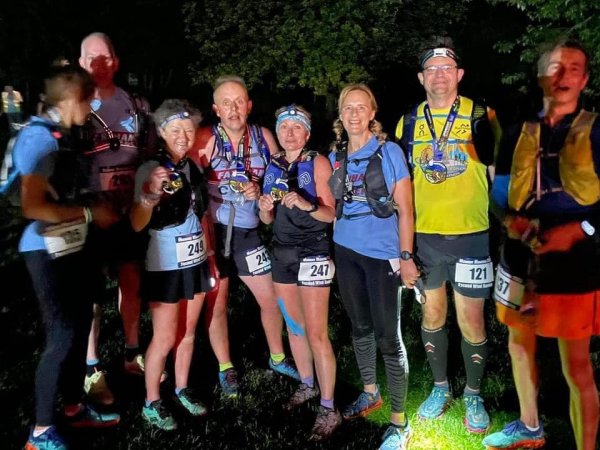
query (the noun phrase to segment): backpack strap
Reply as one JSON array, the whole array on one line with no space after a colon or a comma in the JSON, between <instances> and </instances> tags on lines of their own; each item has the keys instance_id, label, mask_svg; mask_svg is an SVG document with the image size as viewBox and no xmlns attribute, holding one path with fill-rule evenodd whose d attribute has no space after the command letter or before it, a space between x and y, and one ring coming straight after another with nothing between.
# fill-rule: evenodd
<instances>
[{"instance_id":1,"label":"backpack strap","mask_svg":"<svg viewBox=\"0 0 600 450\"><path fill-rule=\"evenodd\" d=\"M269 164L271 158L270 155L270 150L267 143L262 130L262 127L253 124L249 126L249 127L252 138L253 141L257 143L258 150L265 164L265 166Z\"/></svg>"}]
</instances>

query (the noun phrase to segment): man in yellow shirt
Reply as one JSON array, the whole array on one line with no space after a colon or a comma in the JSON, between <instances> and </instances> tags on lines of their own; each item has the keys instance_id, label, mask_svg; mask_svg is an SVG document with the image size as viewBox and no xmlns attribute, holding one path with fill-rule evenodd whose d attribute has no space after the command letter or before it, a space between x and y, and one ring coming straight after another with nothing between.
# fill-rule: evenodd
<instances>
[{"instance_id":1,"label":"man in yellow shirt","mask_svg":"<svg viewBox=\"0 0 600 450\"><path fill-rule=\"evenodd\" d=\"M422 309L422 339L434 379L434 386L429 396L420 406L418 413L422 419L440 418L453 400L447 376L448 333L446 327L448 304L446 281L452 284L457 319L462 335L462 351L467 377L463 398L466 406L465 425L470 432L483 433L489 428L489 418L480 395L480 387L487 357L487 341L484 320L484 300L489 296L493 281L493 268L489 253L488 230L488 191L487 168L493 161L495 139L489 116L492 112L468 98L458 95L458 85L464 74L458 55L450 46L438 45L423 52L420 58L421 70L418 77L426 92L426 100L399 121L396 132L413 172L416 224L416 256L423 266L422 276L417 285Z\"/></svg>"}]
</instances>

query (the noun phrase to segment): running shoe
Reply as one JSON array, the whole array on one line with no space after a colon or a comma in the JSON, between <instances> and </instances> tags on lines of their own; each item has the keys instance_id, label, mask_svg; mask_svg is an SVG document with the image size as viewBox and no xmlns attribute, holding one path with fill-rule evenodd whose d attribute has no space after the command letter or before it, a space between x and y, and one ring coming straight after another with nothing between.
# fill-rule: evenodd
<instances>
[{"instance_id":1,"label":"running shoe","mask_svg":"<svg viewBox=\"0 0 600 450\"><path fill-rule=\"evenodd\" d=\"M94 373L90 375L86 375L84 381L84 390L88 399L94 403L106 406L114 404L114 397L110 389L107 384L106 379L105 372L95 369Z\"/></svg>"},{"instance_id":2,"label":"running shoe","mask_svg":"<svg viewBox=\"0 0 600 450\"><path fill-rule=\"evenodd\" d=\"M463 397L466 409L464 420L464 423L468 431L472 433L485 433L489 427L490 423L489 416L485 408L483 399L478 395L469 395L465 394Z\"/></svg>"},{"instance_id":3,"label":"running shoe","mask_svg":"<svg viewBox=\"0 0 600 450\"><path fill-rule=\"evenodd\" d=\"M434 386L430 394L420 406L418 410L418 416L422 419L435 419L441 417L449 406L452 401L452 395L448 389L437 387L439 386Z\"/></svg>"},{"instance_id":4,"label":"running shoe","mask_svg":"<svg viewBox=\"0 0 600 450\"><path fill-rule=\"evenodd\" d=\"M317 414L316 419L311 432L310 440L319 441L329 439L333 433L339 426L342 422L342 416L338 410L325 407L320 404Z\"/></svg>"},{"instance_id":5,"label":"running shoe","mask_svg":"<svg viewBox=\"0 0 600 450\"><path fill-rule=\"evenodd\" d=\"M55 426L51 426L37 437L33 437L33 426L32 428L27 442L23 450L67 450L66 444L57 432Z\"/></svg>"},{"instance_id":6,"label":"running shoe","mask_svg":"<svg viewBox=\"0 0 600 450\"><path fill-rule=\"evenodd\" d=\"M378 392L374 394L363 391L354 402L345 408L342 414L344 419L351 420L360 417L365 417L370 413L378 409L384 404L380 394L379 390L376 391Z\"/></svg>"},{"instance_id":7,"label":"running shoe","mask_svg":"<svg viewBox=\"0 0 600 450\"><path fill-rule=\"evenodd\" d=\"M79 412L73 416L65 416L67 424L73 427L82 428L80 427L101 428L117 425L120 421L120 415L117 413L102 412L98 411L88 404L82 404Z\"/></svg>"},{"instance_id":8,"label":"running shoe","mask_svg":"<svg viewBox=\"0 0 600 450\"><path fill-rule=\"evenodd\" d=\"M412 430L408 424L404 427L399 427L392 425L388 427L383 436L383 441L378 450L406 450L408 447L408 443L412 435Z\"/></svg>"},{"instance_id":9,"label":"running shoe","mask_svg":"<svg viewBox=\"0 0 600 450\"><path fill-rule=\"evenodd\" d=\"M269 360L269 367L274 371L278 373L292 378L298 381L301 381L301 378L297 370L295 363L293 359L288 357L279 363L275 363L270 357Z\"/></svg>"},{"instance_id":10,"label":"running shoe","mask_svg":"<svg viewBox=\"0 0 600 450\"><path fill-rule=\"evenodd\" d=\"M237 372L234 368L230 368L219 372L219 382L222 390L222 394L225 398L230 399L236 399L238 396L238 391L239 387L237 379Z\"/></svg>"},{"instance_id":11,"label":"running shoe","mask_svg":"<svg viewBox=\"0 0 600 450\"><path fill-rule=\"evenodd\" d=\"M522 421L517 420L507 424L502 431L493 433L484 438L482 443L488 450L503 449L537 449L544 447L546 440L541 422L538 430L534 431L529 430Z\"/></svg>"},{"instance_id":12,"label":"running shoe","mask_svg":"<svg viewBox=\"0 0 600 450\"><path fill-rule=\"evenodd\" d=\"M125 358L124 365L124 371L128 374L133 375L144 376L145 367L144 356L141 354L137 354L130 362ZM160 382L161 383L167 379L168 375L166 371L163 371L161 375Z\"/></svg>"},{"instance_id":13,"label":"running shoe","mask_svg":"<svg viewBox=\"0 0 600 450\"><path fill-rule=\"evenodd\" d=\"M319 394L319 389L315 386L316 387L311 387L304 383L301 383L294 393L292 395L284 407L287 410L291 410L296 407L301 405L309 400L318 396Z\"/></svg>"},{"instance_id":14,"label":"running shoe","mask_svg":"<svg viewBox=\"0 0 600 450\"><path fill-rule=\"evenodd\" d=\"M177 427L177 423L172 415L164 405L161 399L154 401L148 406L144 406L142 410L142 417L151 425L166 431L175 430Z\"/></svg>"},{"instance_id":15,"label":"running shoe","mask_svg":"<svg viewBox=\"0 0 600 450\"><path fill-rule=\"evenodd\" d=\"M196 416L205 416L208 412L207 407L199 400L195 397L192 390L188 388L184 388L175 396L177 400L191 415Z\"/></svg>"}]
</instances>

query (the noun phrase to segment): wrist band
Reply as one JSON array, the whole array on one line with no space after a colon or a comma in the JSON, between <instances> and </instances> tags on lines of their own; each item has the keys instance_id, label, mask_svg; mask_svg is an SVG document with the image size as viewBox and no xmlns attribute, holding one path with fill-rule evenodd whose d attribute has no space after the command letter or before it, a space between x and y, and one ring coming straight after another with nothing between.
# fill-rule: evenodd
<instances>
[{"instance_id":1,"label":"wrist band","mask_svg":"<svg viewBox=\"0 0 600 450\"><path fill-rule=\"evenodd\" d=\"M88 224L92 222L93 220L93 214L91 208L90 208L86 206L82 208L84 209L83 210L85 221L85 223Z\"/></svg>"}]
</instances>

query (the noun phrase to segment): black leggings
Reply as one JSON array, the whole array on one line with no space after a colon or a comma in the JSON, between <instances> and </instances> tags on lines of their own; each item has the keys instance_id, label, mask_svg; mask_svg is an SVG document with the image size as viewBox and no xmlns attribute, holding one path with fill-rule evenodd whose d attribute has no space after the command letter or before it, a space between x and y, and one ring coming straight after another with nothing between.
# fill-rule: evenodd
<instances>
[{"instance_id":1,"label":"black leggings","mask_svg":"<svg viewBox=\"0 0 600 450\"><path fill-rule=\"evenodd\" d=\"M91 271L81 251L52 260L45 251L33 251L23 253L38 301L45 330L45 347L37 367L35 379L36 409L36 424L42 426L52 425L53 421L55 403L59 387L66 405L78 403L82 398L88 336L91 326L93 293L89 291L90 283L86 271Z\"/></svg>"},{"instance_id":2,"label":"black leggings","mask_svg":"<svg viewBox=\"0 0 600 450\"><path fill-rule=\"evenodd\" d=\"M400 327L400 303L398 299L398 290L400 286L400 279L393 272L389 261L368 257L336 244L335 249L335 260L339 289L345 308L352 324L353 342L358 367L364 384L376 384L376 350L378 346L384 360L392 408L392 412L404 412L408 383L408 363Z\"/></svg>"}]
</instances>

